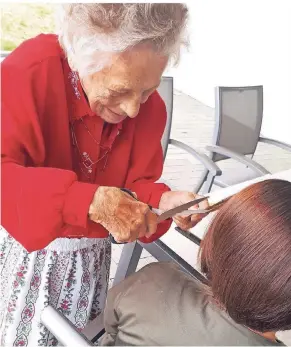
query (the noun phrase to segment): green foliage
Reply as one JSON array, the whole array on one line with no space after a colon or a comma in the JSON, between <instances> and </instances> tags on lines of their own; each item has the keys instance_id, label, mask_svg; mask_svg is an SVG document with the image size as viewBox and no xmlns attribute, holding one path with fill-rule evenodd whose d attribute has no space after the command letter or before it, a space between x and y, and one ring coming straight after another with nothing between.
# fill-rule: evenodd
<instances>
[{"instance_id":1,"label":"green foliage","mask_svg":"<svg viewBox=\"0 0 291 347\"><path fill-rule=\"evenodd\" d=\"M41 33L53 33L55 29L54 21L55 17L54 11L56 6L55 4L37 3L0 3L1 17L1 50L6 50L11 51L26 39L34 37Z\"/></svg>"}]
</instances>

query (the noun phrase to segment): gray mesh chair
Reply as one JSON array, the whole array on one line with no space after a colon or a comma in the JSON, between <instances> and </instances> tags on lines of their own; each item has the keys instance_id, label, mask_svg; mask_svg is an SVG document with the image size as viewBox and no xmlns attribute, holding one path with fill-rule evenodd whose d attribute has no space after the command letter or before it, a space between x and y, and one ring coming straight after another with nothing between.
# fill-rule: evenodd
<instances>
[{"instance_id":1,"label":"gray mesh chair","mask_svg":"<svg viewBox=\"0 0 291 347\"><path fill-rule=\"evenodd\" d=\"M252 159L257 147L258 142L262 142L280 147L291 152L291 145L270 139L261 137L260 134L263 116L263 86L248 86L246 87L217 87L215 95L215 126L213 144L205 148L211 153L210 157L215 163L226 160L230 158L242 164L238 170L224 169L219 177L214 176L206 169L196 189L198 191L202 190L203 193L210 192L213 184L223 188L270 173L266 169Z\"/></svg>"},{"instance_id":2,"label":"gray mesh chair","mask_svg":"<svg viewBox=\"0 0 291 347\"><path fill-rule=\"evenodd\" d=\"M6 57L8 56L10 52L6 51L0 51L0 64L5 58Z\"/></svg>"}]
</instances>

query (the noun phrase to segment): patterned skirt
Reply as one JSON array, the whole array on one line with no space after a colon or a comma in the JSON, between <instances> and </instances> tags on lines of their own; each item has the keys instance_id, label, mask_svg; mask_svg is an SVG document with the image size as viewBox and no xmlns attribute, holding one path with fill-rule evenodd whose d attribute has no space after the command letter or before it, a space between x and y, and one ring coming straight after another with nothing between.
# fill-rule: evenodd
<instances>
[{"instance_id":1,"label":"patterned skirt","mask_svg":"<svg viewBox=\"0 0 291 347\"><path fill-rule=\"evenodd\" d=\"M104 308L107 293L111 255L111 244L109 239L57 239L44 249L35 252L29 253L6 232L4 228L0 227L0 346L44 346L57 345L58 341L40 322L42 310L49 304L56 308L74 324L78 330L82 330L89 320L96 318Z\"/></svg>"}]
</instances>

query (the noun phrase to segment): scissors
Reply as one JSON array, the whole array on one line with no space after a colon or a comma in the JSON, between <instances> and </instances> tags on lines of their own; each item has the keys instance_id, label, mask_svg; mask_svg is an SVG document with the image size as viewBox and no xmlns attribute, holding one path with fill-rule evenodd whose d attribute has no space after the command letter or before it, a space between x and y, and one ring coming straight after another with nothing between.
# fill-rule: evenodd
<instances>
[{"instance_id":1,"label":"scissors","mask_svg":"<svg viewBox=\"0 0 291 347\"><path fill-rule=\"evenodd\" d=\"M177 215L182 216L190 216L194 214L202 214L207 213L208 210L204 209L201 209L189 210L189 208L200 203L200 202L204 201L208 199L208 197L202 197L193 200L187 203L183 204L179 206L166 211L161 210L159 209L151 208L151 209L158 217L157 222L159 223L163 221L173 217Z\"/></svg>"},{"instance_id":2,"label":"scissors","mask_svg":"<svg viewBox=\"0 0 291 347\"><path fill-rule=\"evenodd\" d=\"M189 210L189 208L200 203L201 202L206 200L209 198L206 196L204 196L186 203L179 206L166 211L150 207L150 208L158 217L157 222L159 223L163 221L173 217L177 215L182 216L190 216L194 214L207 214L217 209L223 202L224 204L224 200L218 203L213 205L207 209L201 209ZM133 193L129 190L125 188L121 188L122 191L128 194L132 197L137 200ZM112 243L117 244L121 244L117 242L116 242L113 237L114 236L110 235L111 241Z\"/></svg>"}]
</instances>

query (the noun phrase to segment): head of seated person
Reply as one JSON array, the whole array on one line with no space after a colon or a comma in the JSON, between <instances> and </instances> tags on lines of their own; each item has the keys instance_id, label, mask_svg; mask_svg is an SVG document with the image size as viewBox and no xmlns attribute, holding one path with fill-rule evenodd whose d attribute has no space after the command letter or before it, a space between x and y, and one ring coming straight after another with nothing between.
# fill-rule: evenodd
<instances>
[{"instance_id":1,"label":"head of seated person","mask_svg":"<svg viewBox=\"0 0 291 347\"><path fill-rule=\"evenodd\" d=\"M267 180L252 185L234 196L223 205L213 220L201 244L200 253L201 269L208 280L214 302L223 310L237 323L274 341L276 331L291 330L291 183L283 180Z\"/></svg>"},{"instance_id":2,"label":"head of seated person","mask_svg":"<svg viewBox=\"0 0 291 347\"><path fill-rule=\"evenodd\" d=\"M203 284L183 272L179 267L169 263L155 263L145 267L110 290L105 311L105 324L106 334L101 343L107 345L242 345L246 346L265 345L284 345L276 337L276 332L291 329L291 182L273 179L254 184L231 197L215 214L206 232L199 251L200 269L207 279L207 284Z\"/></svg>"}]
</instances>

